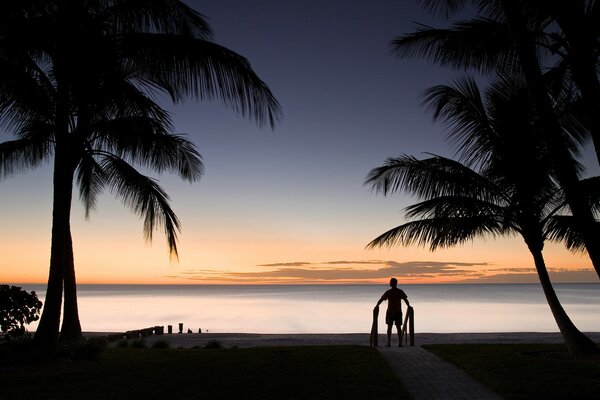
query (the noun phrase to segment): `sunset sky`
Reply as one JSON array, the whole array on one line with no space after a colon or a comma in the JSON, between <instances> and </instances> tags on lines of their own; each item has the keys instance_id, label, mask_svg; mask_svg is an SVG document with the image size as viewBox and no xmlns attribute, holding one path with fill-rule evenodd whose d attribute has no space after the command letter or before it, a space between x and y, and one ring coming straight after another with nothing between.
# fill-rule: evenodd
<instances>
[{"instance_id":1,"label":"sunset sky","mask_svg":"<svg viewBox=\"0 0 600 400\"><path fill-rule=\"evenodd\" d=\"M478 240L465 246L433 253L418 247L369 250L363 248L372 238L404 221L402 209L412 202L406 195L377 196L362 184L368 172L389 157L407 153L421 158L427 152L451 157L455 151L444 139L444 127L431 121L431 115L420 104L422 91L433 85L448 83L463 73L438 68L423 60L398 59L389 54L389 42L398 35L414 30L416 21L444 27L445 21L432 19L414 0L322 0L289 1L271 0L189 0L189 4L208 17L215 34L215 41L247 57L258 75L268 84L282 105L283 117L275 129L257 127L220 104L191 101L177 107L166 103L178 132L187 134L196 143L204 159L206 172L201 181L192 186L168 175L157 177L172 199L172 205L183 225L179 243L180 261L170 261L166 244L159 231L151 244L144 242L141 222L107 192L88 221L77 198L73 203L72 222L76 267L79 283L324 283L383 282L396 275L404 283L455 282L536 282L531 256L520 238ZM50 251L51 165L1 181L2 205L0 209L0 283L44 283L47 278ZM547 244L545 255L556 281L598 281L587 257L569 253L560 245ZM588 161L591 171L598 171L594 162ZM11 137L3 132L0 141Z\"/></svg>"}]
</instances>

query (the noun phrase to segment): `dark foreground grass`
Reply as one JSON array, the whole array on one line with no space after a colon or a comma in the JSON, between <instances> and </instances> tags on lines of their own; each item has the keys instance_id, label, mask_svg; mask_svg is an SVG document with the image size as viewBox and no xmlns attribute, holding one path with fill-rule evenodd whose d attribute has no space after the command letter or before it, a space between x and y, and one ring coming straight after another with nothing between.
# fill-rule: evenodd
<instances>
[{"instance_id":1,"label":"dark foreground grass","mask_svg":"<svg viewBox=\"0 0 600 400\"><path fill-rule=\"evenodd\" d=\"M116 348L106 349L95 361L60 359L49 362L28 363L10 367L0 366L0 391L3 398L68 399L162 399L335 399L405 399L409 398L378 351L372 348L357 346L310 346L242 349L145 349Z\"/></svg>"},{"instance_id":2,"label":"dark foreground grass","mask_svg":"<svg viewBox=\"0 0 600 400\"><path fill-rule=\"evenodd\" d=\"M456 345L430 345L424 347L461 368L505 399L533 400L538 399L548 400L553 399L600 399L600 357L573 359L567 356L563 345L508 344L504 345Z\"/></svg>"}]
</instances>

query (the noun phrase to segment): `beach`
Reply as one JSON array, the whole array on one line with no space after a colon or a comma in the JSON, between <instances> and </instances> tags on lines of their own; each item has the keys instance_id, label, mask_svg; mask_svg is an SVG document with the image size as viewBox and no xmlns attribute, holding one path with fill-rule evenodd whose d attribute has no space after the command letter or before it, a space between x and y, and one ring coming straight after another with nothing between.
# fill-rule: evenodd
<instances>
[{"instance_id":1,"label":"beach","mask_svg":"<svg viewBox=\"0 0 600 400\"><path fill-rule=\"evenodd\" d=\"M150 346L155 342L160 340L167 341L172 348L184 348L203 347L216 340L223 348L239 348L285 346L341 345L369 345L369 333L329 334L263 334L241 333L174 333L172 334L154 335L143 338L146 344ZM504 343L562 343L561 333L531 332L498 332L496 333L415 333L415 346L419 346L431 344ZM600 332L585 333L596 343L600 343ZM379 345L385 344L385 334L379 334ZM108 335L106 333L87 333L86 336ZM393 343L397 343L397 337L394 332Z\"/></svg>"}]
</instances>

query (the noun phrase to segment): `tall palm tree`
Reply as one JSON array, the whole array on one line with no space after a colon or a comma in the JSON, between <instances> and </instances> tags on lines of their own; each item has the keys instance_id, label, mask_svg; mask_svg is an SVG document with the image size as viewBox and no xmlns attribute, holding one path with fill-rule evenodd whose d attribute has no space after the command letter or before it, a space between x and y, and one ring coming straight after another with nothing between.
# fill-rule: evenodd
<instances>
[{"instance_id":1,"label":"tall palm tree","mask_svg":"<svg viewBox=\"0 0 600 400\"><path fill-rule=\"evenodd\" d=\"M395 186L418 196L424 200L407 207L407 216L410 221L391 229L374 239L367 247L375 247L400 245L409 246L414 244L429 245L430 250L455 246L479 237L521 234L533 258L535 267L548 304L570 354L579 355L597 353L595 343L577 329L563 308L553 288L542 252L545 239L560 236L554 229L560 224L554 221L556 211L563 208L557 198L557 188L538 195L536 199L521 199L517 188L488 172L479 173L455 161L441 157L418 160L413 157L405 156L387 160L383 166L372 171L367 182L377 190L387 194L393 192Z\"/></svg>"},{"instance_id":2,"label":"tall palm tree","mask_svg":"<svg viewBox=\"0 0 600 400\"><path fill-rule=\"evenodd\" d=\"M203 16L176 0L155 0L147 2L132 0L31 0L27 2L4 2L0 9L0 120L17 139L0 144L0 174L6 175L37 166L54 156L52 240L49 277L45 306L35 338L41 344L55 344L58 336L63 290L65 303L61 338L67 340L77 339L81 334L77 309L75 273L70 225L70 211L74 179L78 184L87 211L93 210L98 193L106 186L144 219L144 235L150 240L155 227L163 228L172 255L177 255L176 240L179 223L168 203L168 197L155 180L138 172L134 164L158 172L173 172L189 182L197 181L202 171L201 160L192 142L173 133L168 114L151 99L162 92L178 103L188 97L203 99L219 98L229 107L257 121L259 125L274 124L280 113L278 103L266 85L257 76L243 57L211 41L211 31Z\"/></svg>"},{"instance_id":3,"label":"tall palm tree","mask_svg":"<svg viewBox=\"0 0 600 400\"><path fill-rule=\"evenodd\" d=\"M595 71L597 58L592 57L593 49L598 49L597 26L587 21L596 18L597 7L589 7L588 14L580 15L573 11L574 3L560 2L527 2L507 0L490 1L472 0L424 0L425 4L435 10L442 9L450 13L472 2L478 7L481 17L456 23L451 29L443 30L423 27L415 33L396 38L393 43L394 48L399 54L407 56L419 55L429 57L440 64L486 70L522 71L532 98L535 110L546 133L544 138L553 157L558 178L564 189L578 229L581 233L594 268L600 278L600 234L593 213L586 200L577 175L565 146L559 121L553 113L549 90L541 70L537 54L541 52L562 55L562 61L551 75L564 76L564 69L586 78L574 79L579 88L598 157L600 157L600 115L597 111L600 94L594 97L595 87L600 87L595 74L596 85L591 84L590 69ZM578 16L586 27L594 26L578 36L569 32L569 37L582 42L587 39L579 48L584 48L574 55L569 53L571 46L565 46L564 34L548 34L544 30L561 11L571 11L565 14ZM566 20L572 25L575 18L562 17L561 21ZM592 64L586 69L581 66L587 61ZM583 89L581 85L592 85ZM589 39L589 34L597 40Z\"/></svg>"},{"instance_id":4,"label":"tall palm tree","mask_svg":"<svg viewBox=\"0 0 600 400\"><path fill-rule=\"evenodd\" d=\"M457 245L478 237L488 236L521 235L530 251L549 306L571 354L584 354L596 352L596 346L575 327L562 307L551 284L542 252L545 239L562 240L573 234L569 217L561 214L566 207L563 191L553 178L551 157L539 137L543 131L532 119L532 106L528 96L505 79L490 87L483 99L473 80L464 80L453 86L437 86L428 92L427 101L435 110L436 117L441 117L452 127L451 134L459 143L465 163L479 167L479 172L459 162L436 156L423 160L407 156L387 160L383 166L372 170L366 181L375 190L384 194L404 190L417 196L421 201L407 208L407 216L411 221L389 230L372 241L368 247L418 244L429 245L430 250ZM582 128L566 116L563 123L575 132ZM577 147L572 143L570 147L572 151Z\"/></svg>"},{"instance_id":5,"label":"tall palm tree","mask_svg":"<svg viewBox=\"0 0 600 400\"><path fill-rule=\"evenodd\" d=\"M564 151L564 144L560 134L561 129L552 108L552 103L546 87L535 51L535 45L528 30L521 5L509 0L500 0L508 22L509 27L521 64L534 107L545 135L545 139L553 156L559 181L565 192L565 196L573 214L575 224L582 237L591 260L598 275L600 278L600 231L593 213L586 198L576 172L570 165L569 155Z\"/></svg>"}]
</instances>

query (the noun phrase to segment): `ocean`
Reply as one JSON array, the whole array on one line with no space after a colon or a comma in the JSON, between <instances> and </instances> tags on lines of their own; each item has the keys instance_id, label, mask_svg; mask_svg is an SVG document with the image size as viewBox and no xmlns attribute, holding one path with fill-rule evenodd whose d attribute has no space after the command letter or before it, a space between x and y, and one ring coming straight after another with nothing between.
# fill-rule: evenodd
<instances>
[{"instance_id":1,"label":"ocean","mask_svg":"<svg viewBox=\"0 0 600 400\"><path fill-rule=\"evenodd\" d=\"M389 288L385 285L78 285L79 310L82 329L88 332L119 332L160 325L172 325L176 333L180 322L186 330L220 333L359 333L370 332L372 309L384 291ZM443 333L462 332L552 332L558 331L539 284L417 284L400 286L407 294L415 312L415 331ZM579 284L556 284L555 288L564 308L581 331L600 331L600 283L583 283ZM42 301L45 294L45 285L20 284L27 291L35 290ZM36 326L35 322L27 328L33 332ZM381 330L385 324L380 317Z\"/></svg>"}]
</instances>

